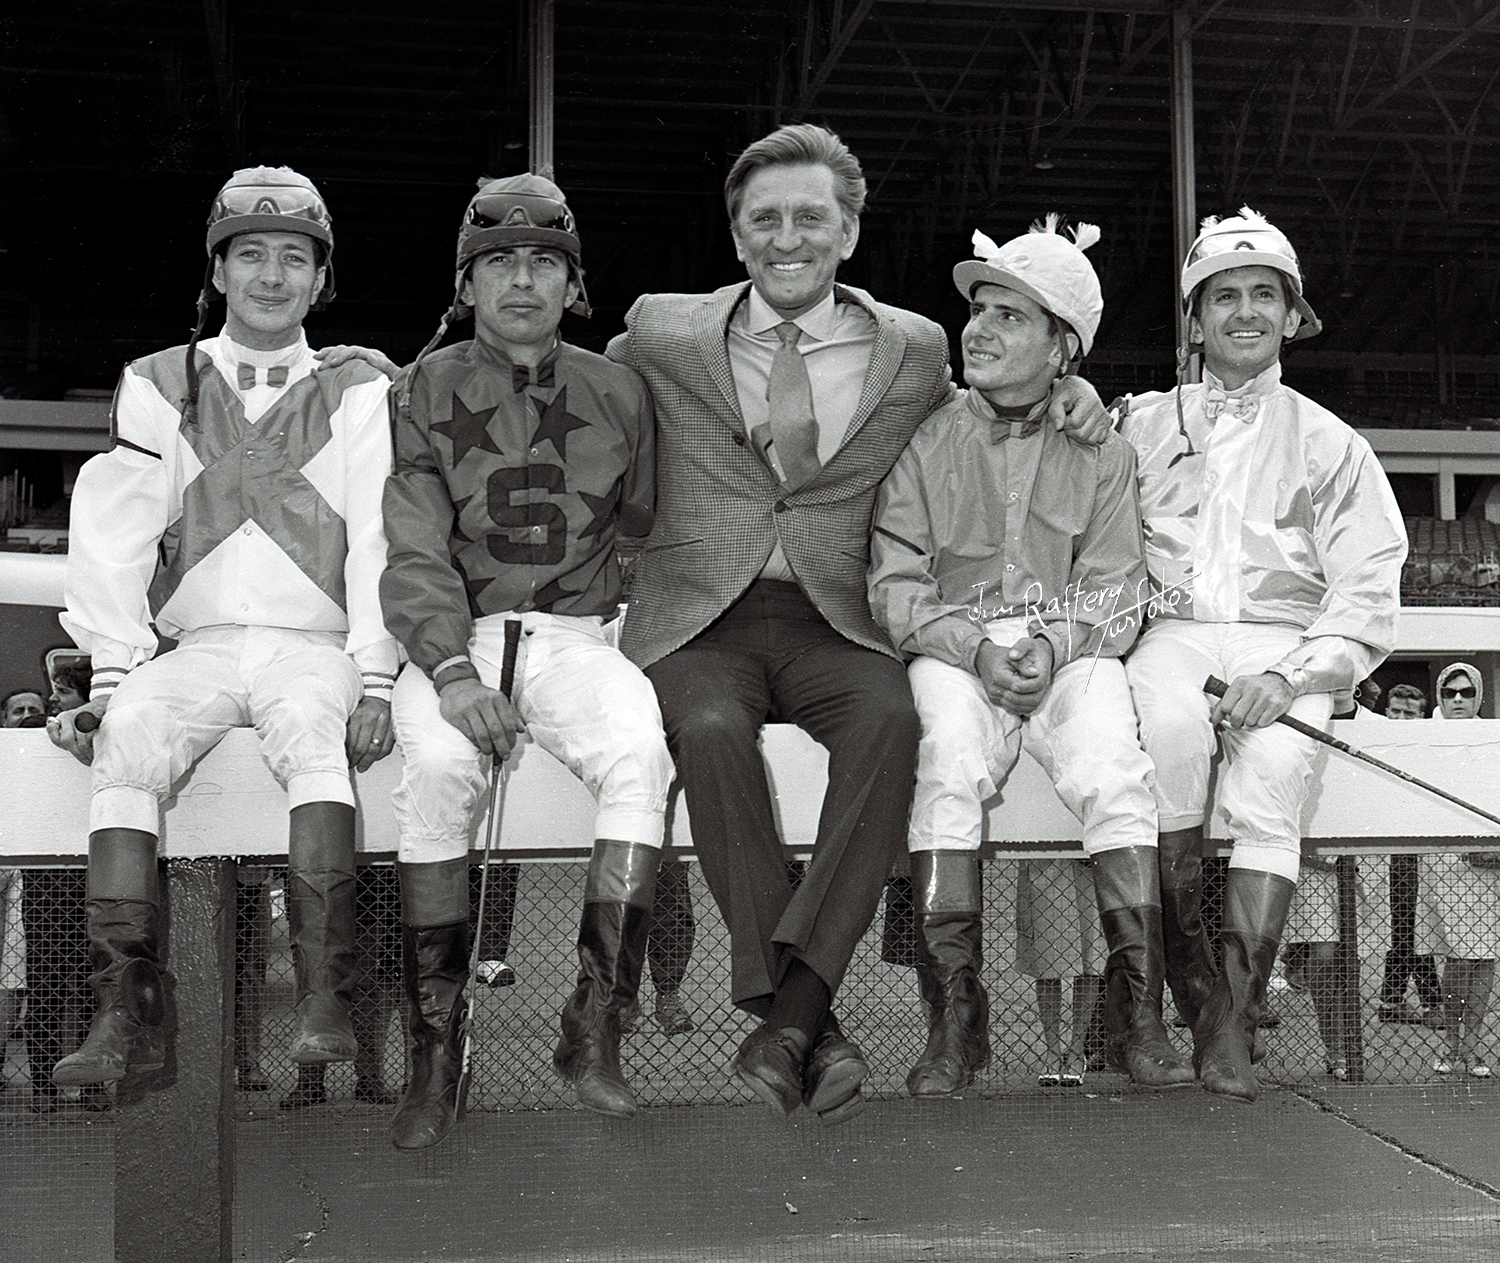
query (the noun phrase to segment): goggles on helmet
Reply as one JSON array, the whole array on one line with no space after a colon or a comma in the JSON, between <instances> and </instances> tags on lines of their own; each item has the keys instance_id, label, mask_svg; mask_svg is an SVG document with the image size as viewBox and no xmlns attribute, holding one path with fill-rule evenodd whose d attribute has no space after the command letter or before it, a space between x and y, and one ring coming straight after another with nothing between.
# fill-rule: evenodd
<instances>
[{"instance_id":1,"label":"goggles on helmet","mask_svg":"<svg viewBox=\"0 0 1500 1263\"><path fill-rule=\"evenodd\" d=\"M304 234L324 246L325 286L314 302L318 308L334 297L334 283L331 259L334 244L331 217L318 190L310 180L290 168L257 167L237 170L219 191L210 210L206 242L208 255L213 256L222 243L237 235L254 232L284 232Z\"/></svg>"},{"instance_id":2,"label":"goggles on helmet","mask_svg":"<svg viewBox=\"0 0 1500 1263\"><path fill-rule=\"evenodd\" d=\"M465 224L475 228L519 227L556 230L576 236L576 225L571 212L564 206L557 208L559 212L548 218L533 218L526 213L526 208L510 197L487 197L480 195L471 202L465 217Z\"/></svg>"},{"instance_id":3,"label":"goggles on helmet","mask_svg":"<svg viewBox=\"0 0 1500 1263\"><path fill-rule=\"evenodd\" d=\"M531 174L484 181L467 206L458 234L456 267L460 289L468 265L480 255L509 247L526 245L555 249L571 259L580 297L568 309L581 316L591 314L582 282L581 246L574 217L559 186L542 177Z\"/></svg>"}]
</instances>

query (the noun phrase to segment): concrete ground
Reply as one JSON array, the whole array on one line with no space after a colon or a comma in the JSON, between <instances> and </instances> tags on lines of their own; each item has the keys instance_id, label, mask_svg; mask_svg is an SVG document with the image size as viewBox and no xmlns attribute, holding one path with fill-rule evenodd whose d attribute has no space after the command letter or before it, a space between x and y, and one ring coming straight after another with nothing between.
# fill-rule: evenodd
<instances>
[{"instance_id":1,"label":"concrete ground","mask_svg":"<svg viewBox=\"0 0 1500 1263\"><path fill-rule=\"evenodd\" d=\"M579 871L556 865L524 874L513 955L520 984L478 996L475 1111L445 1145L424 1155L399 1155L387 1141L388 1110L353 1104L347 1067L329 1073L330 1104L300 1113L275 1108L294 1078L284 1059L288 990L282 950L275 951L263 1042L271 1093L240 1094L233 1257L253 1263L415 1263L419 1260L616 1263L966 1263L970 1260L1207 1260L1213 1263L1443 1263L1500 1260L1500 1081L1437 1081L1429 1072L1439 1033L1373 1021L1380 929L1365 959L1367 1085L1335 1085L1325 1074L1308 997L1278 991L1283 1024L1273 1037L1262 1099L1250 1107L1213 1098L1195 1087L1160 1094L1133 1089L1116 1075L1092 1075L1083 1089L1038 1089L1035 1074L1046 1067L1029 980L1013 973L1010 944L998 931L988 967L996 1059L969 1100L920 1102L903 1097L902 1079L923 1035L910 972L880 963L873 933L840 995L850 1033L870 1051L876 1102L848 1126L826 1130L804 1111L780 1120L726 1081L727 1059L747 1025L723 1005L726 953L711 903L694 879L700 932L685 993L699 1028L673 1040L647 1025L626 1043L626 1062L645 1109L628 1123L573 1111L548 1066L557 1008L569 984ZM113 1118L69 1107L42 1118L30 1114L19 1045L12 1044L0 1106L0 1263L107 1263L112 1254ZM386 1076L398 1084L403 1055L392 1022ZM1009 907L1004 870L993 874L992 907Z\"/></svg>"},{"instance_id":2,"label":"concrete ground","mask_svg":"<svg viewBox=\"0 0 1500 1263\"><path fill-rule=\"evenodd\" d=\"M1500 1090L1490 1084L1267 1091L1255 1106L1223 1102L1193 1088L1158 1095L1103 1075L1082 1090L1038 1090L956 1101L880 1101L843 1129L823 1129L805 1110L783 1121L758 1106L653 1107L627 1123L564 1110L472 1114L444 1146L423 1155L399 1154L388 1145L384 1111L246 1118L239 1133L235 1258L262 1263L414 1263L418 1260L699 1263L965 1263L970 1260L1193 1260L1319 1263L1453 1263L1500 1258ZM0 1136L9 1178L0 1259L31 1263L103 1263L110 1258L111 1127L76 1114L25 1129L26 1154L14 1151L19 1129Z\"/></svg>"}]
</instances>

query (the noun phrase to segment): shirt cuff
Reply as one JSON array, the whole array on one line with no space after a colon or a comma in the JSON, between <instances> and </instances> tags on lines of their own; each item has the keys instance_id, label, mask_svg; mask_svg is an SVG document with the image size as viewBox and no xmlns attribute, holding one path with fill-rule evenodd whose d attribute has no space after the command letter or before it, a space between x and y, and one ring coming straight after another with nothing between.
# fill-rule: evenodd
<instances>
[{"instance_id":1,"label":"shirt cuff","mask_svg":"<svg viewBox=\"0 0 1500 1263\"><path fill-rule=\"evenodd\" d=\"M439 692L449 684L465 679L479 680L479 673L470 660L465 656L460 655L449 658L438 664L432 673L433 687Z\"/></svg>"},{"instance_id":2,"label":"shirt cuff","mask_svg":"<svg viewBox=\"0 0 1500 1263\"><path fill-rule=\"evenodd\" d=\"M90 700L110 697L128 673L129 669L123 666L94 666L90 677L89 694Z\"/></svg>"},{"instance_id":3,"label":"shirt cuff","mask_svg":"<svg viewBox=\"0 0 1500 1263\"><path fill-rule=\"evenodd\" d=\"M1045 624L1032 628L1030 633L1035 637L1044 639L1051 645L1053 652L1053 673L1071 661L1070 654L1074 646L1071 637L1067 631L1059 630L1060 624Z\"/></svg>"},{"instance_id":4,"label":"shirt cuff","mask_svg":"<svg viewBox=\"0 0 1500 1263\"><path fill-rule=\"evenodd\" d=\"M396 675L392 672L365 670L360 673L364 696L389 703L392 697Z\"/></svg>"}]
</instances>

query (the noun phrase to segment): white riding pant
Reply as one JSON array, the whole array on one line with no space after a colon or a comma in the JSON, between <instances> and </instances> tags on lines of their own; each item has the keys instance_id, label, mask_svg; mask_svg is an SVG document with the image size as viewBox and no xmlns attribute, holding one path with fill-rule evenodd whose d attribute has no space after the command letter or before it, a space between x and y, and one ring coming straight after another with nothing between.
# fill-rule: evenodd
<instances>
[{"instance_id":1,"label":"white riding pant","mask_svg":"<svg viewBox=\"0 0 1500 1263\"><path fill-rule=\"evenodd\" d=\"M595 837L661 847L667 792L674 774L654 690L642 672L607 642L600 618L530 612L517 615L492 615L478 619L467 651L486 687L499 688L506 618L521 620L522 628L512 699L530 737L578 776L598 801ZM433 682L410 663L399 676L393 695L393 719L404 762L403 778L392 799L399 832L398 858L404 862L431 863L467 856L487 805L486 792L491 760L442 716Z\"/></svg>"},{"instance_id":2,"label":"white riding pant","mask_svg":"<svg viewBox=\"0 0 1500 1263\"><path fill-rule=\"evenodd\" d=\"M127 828L158 834L160 803L192 765L234 727L254 727L261 738L263 759L280 785L288 791L290 807L324 801L355 805L345 741L348 718L362 697L361 674L344 651L346 634L253 626L216 626L184 634L177 648L132 670L116 690L95 739L90 829Z\"/></svg>"},{"instance_id":3,"label":"white riding pant","mask_svg":"<svg viewBox=\"0 0 1500 1263\"><path fill-rule=\"evenodd\" d=\"M1152 767L1139 742L1124 671L1118 659L1080 659L1057 670L1044 703L1025 720L990 702L978 676L930 657L918 657L907 669L922 728L916 789L909 835L911 851L941 849L978 850L981 840L984 805L1004 782L1019 756L1024 728L1026 747L1051 778L1060 799L1082 822L1085 851L1090 854L1125 847L1157 845L1157 814L1152 792Z\"/></svg>"},{"instance_id":4,"label":"white riding pant","mask_svg":"<svg viewBox=\"0 0 1500 1263\"><path fill-rule=\"evenodd\" d=\"M1220 740L1225 754L1218 774L1217 805L1234 842L1230 866L1271 872L1296 882L1300 863L1301 818L1316 742L1277 722L1262 728L1223 729L1216 735L1209 718L1213 699L1201 689L1210 674L1230 683L1238 676L1262 674L1302 642L1298 628L1277 624L1209 623L1163 618L1150 626L1127 659L1126 667L1141 727L1141 739L1156 768L1156 794L1163 831L1202 826L1207 813L1211 759ZM1297 696L1288 714L1325 731L1334 706L1332 693Z\"/></svg>"}]
</instances>

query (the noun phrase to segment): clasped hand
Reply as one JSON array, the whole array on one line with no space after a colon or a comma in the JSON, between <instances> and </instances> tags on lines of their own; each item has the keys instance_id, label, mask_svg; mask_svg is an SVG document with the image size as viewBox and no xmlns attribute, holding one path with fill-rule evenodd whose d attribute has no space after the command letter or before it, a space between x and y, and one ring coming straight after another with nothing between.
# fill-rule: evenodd
<instances>
[{"instance_id":1,"label":"clasped hand","mask_svg":"<svg viewBox=\"0 0 1500 1263\"><path fill-rule=\"evenodd\" d=\"M976 669L988 699L994 704L1020 717L1025 717L1037 709L1046 697L1053 671L1053 648L1048 640L1038 637L1024 637L1007 649L988 640L981 642L975 661Z\"/></svg>"}]
</instances>

